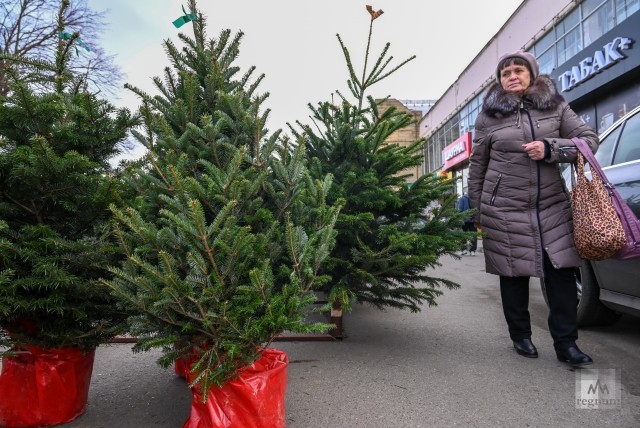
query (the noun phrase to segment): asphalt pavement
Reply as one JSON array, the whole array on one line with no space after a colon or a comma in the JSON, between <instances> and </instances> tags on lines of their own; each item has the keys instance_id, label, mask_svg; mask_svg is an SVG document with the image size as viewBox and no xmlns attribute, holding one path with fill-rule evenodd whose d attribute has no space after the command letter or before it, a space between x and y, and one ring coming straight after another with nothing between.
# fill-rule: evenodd
<instances>
[{"instance_id":1,"label":"asphalt pavement","mask_svg":"<svg viewBox=\"0 0 640 428\"><path fill-rule=\"evenodd\" d=\"M497 277L484 273L484 256L479 252L476 256L446 257L432 275L452 279L462 286L456 290L445 290L436 307L426 307L419 313L395 310L380 311L370 307L357 305L344 318L345 338L334 342L276 342L273 346L289 354L286 412L288 428L337 427L341 428L496 427L599 427L638 428L640 422L640 320L624 316L616 325L581 331L578 345L596 361L588 373L618 373L619 380L609 385L611 391L617 390L622 403L614 409L578 409L576 386L587 372L576 370L556 360L546 323L546 308L536 279L531 282L531 307L534 341L540 353L539 359L527 359L516 354L508 337L500 303ZM131 344L112 344L98 347L88 405L84 415L63 427L74 428L133 428L158 427L179 428L188 417L191 395L184 380L176 376L171 369L162 369L155 363L159 352L131 353Z\"/></svg>"}]
</instances>

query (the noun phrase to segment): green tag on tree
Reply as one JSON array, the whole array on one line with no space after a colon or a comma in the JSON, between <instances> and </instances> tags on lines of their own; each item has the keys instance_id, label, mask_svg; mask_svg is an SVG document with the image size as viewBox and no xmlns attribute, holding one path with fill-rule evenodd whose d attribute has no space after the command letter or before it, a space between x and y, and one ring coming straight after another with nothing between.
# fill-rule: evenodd
<instances>
[{"instance_id":1,"label":"green tag on tree","mask_svg":"<svg viewBox=\"0 0 640 428\"><path fill-rule=\"evenodd\" d=\"M184 15L173 21L173 25L177 28L179 28L186 23L189 22L193 21L197 19L197 14L195 13L187 13L184 8L184 5L182 8Z\"/></svg>"}]
</instances>

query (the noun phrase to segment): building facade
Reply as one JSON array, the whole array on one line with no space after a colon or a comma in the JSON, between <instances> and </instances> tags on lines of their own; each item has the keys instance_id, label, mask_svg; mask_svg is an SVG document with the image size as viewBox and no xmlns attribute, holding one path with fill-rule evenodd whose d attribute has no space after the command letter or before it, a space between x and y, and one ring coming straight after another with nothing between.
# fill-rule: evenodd
<instances>
[{"instance_id":1,"label":"building facade","mask_svg":"<svg viewBox=\"0 0 640 428\"><path fill-rule=\"evenodd\" d=\"M418 129L418 123L426 112L435 104L435 100L400 100L389 98L380 103L378 108L381 113L385 111L392 106L397 110L408 114L412 116L414 121L407 126L392 133L385 141L388 144L397 144L404 147L414 143L420 139ZM414 168L406 169L401 174L407 176L406 181L413 184L422 174L424 167L421 165Z\"/></svg>"},{"instance_id":2,"label":"building facade","mask_svg":"<svg viewBox=\"0 0 640 428\"><path fill-rule=\"evenodd\" d=\"M541 72L553 76L559 91L583 120L599 132L610 126L627 111L640 104L640 46L636 45L640 37L640 0L524 0L495 36L491 39L437 102L431 108L418 124L419 135L426 139L423 174L441 171L449 172L461 178L457 183L459 194L466 187L467 173L475 120L481 108L485 91L495 79L495 67L502 53L523 49L535 55L540 64Z\"/></svg>"}]
</instances>

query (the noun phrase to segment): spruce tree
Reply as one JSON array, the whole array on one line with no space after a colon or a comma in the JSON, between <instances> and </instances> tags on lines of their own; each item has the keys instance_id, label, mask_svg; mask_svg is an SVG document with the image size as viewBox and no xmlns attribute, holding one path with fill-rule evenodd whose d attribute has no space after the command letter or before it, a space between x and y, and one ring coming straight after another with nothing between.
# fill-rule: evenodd
<instances>
[{"instance_id":1,"label":"spruce tree","mask_svg":"<svg viewBox=\"0 0 640 428\"><path fill-rule=\"evenodd\" d=\"M352 101L338 91L339 103L321 102L314 106L310 104L312 124L303 124L291 129L299 141L307 146L311 160L310 171L315 178L330 174L335 177L327 201L346 200L336 225L338 233L335 247L322 270L333 278L325 286L332 309L349 308L350 302L369 303L379 308L392 307L419 311L422 303L434 305L442 287L453 288L459 286L448 279L430 276L425 269L438 266L439 256L455 253L466 239L460 231L462 217L455 211L451 180L443 180L437 175L423 175L414 182L408 183L405 169L421 165L424 140L420 139L405 147L385 142L395 132L415 122L410 113L399 111L393 106L383 111L379 107L383 102L365 94L369 88L407 64L413 57L391 68L392 57L387 56L390 45L386 44L371 70L367 69L374 20L381 15L370 10L371 19L362 77L357 76L350 54L339 35L338 40L343 52L349 74L348 85Z\"/></svg>"},{"instance_id":2,"label":"spruce tree","mask_svg":"<svg viewBox=\"0 0 640 428\"><path fill-rule=\"evenodd\" d=\"M0 100L0 280L0 335L0 346L38 345L45 348L78 347L85 350L91 349L122 331L125 314L117 308L109 289L98 280L108 274L105 266L117 262L119 252L108 234L111 215L108 207L117 197L118 183L108 162L116 154L135 120L126 109L117 110L107 102L81 90L81 79L69 72L68 66L76 36L68 40L59 40L55 62L25 58L1 57L6 63L16 65L6 70L11 82L12 92ZM63 2L58 17L58 31L62 31L62 17L68 2ZM34 76L39 76L36 90L26 81L33 82Z\"/></svg>"},{"instance_id":3,"label":"spruce tree","mask_svg":"<svg viewBox=\"0 0 640 428\"><path fill-rule=\"evenodd\" d=\"M130 320L132 333L139 338L135 351L159 347L164 351L158 363L166 366L183 357L195 359L196 382L205 391L236 376L238 369L259 357L260 351L284 330L304 332L326 329L327 325L305 323L305 309L314 299L313 288L325 280L318 272L334 241L333 226L340 201L332 207L325 203L326 194L331 185L330 175L312 180L307 171L304 146L292 147L279 131L269 135L265 125L269 112L260 110L268 94L258 94L257 89L264 76L253 77L254 66L242 75L236 65L242 34L223 29L216 38L206 39L204 17L197 11L195 0L190 0L189 6L196 19L192 21L193 37L180 33L181 49L168 39L164 45L172 66L164 69L164 78L153 79L159 94L152 96L129 85L141 97L145 129L133 134L147 148L147 155L131 173L129 180L137 195L130 207L115 208L122 245L128 256L128 262L112 270L116 277L108 283L127 306L141 314Z\"/></svg>"}]
</instances>

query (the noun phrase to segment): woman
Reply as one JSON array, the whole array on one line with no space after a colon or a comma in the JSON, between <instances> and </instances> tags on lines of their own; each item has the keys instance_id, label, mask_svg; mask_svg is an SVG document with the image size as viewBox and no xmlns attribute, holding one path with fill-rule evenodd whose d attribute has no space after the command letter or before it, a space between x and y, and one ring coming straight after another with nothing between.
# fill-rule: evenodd
<instances>
[{"instance_id":1,"label":"woman","mask_svg":"<svg viewBox=\"0 0 640 428\"><path fill-rule=\"evenodd\" d=\"M599 142L597 134L576 115L558 92L551 76L539 75L539 66L534 56L524 51L518 51L501 56L496 71L496 82L489 89L476 122L469 174L468 189L471 208L479 208L475 220L486 234L483 242L486 271L499 276L503 310L516 353L534 359L539 355L531 340L531 328L528 308L530 276L544 278L550 310L548 323L557 357L561 361L580 366L592 363L592 359L577 347L577 294L573 270L582 263L574 246L570 202L559 168L559 162L574 162L577 150L570 138L579 137L586 141L595 154Z\"/></svg>"}]
</instances>

